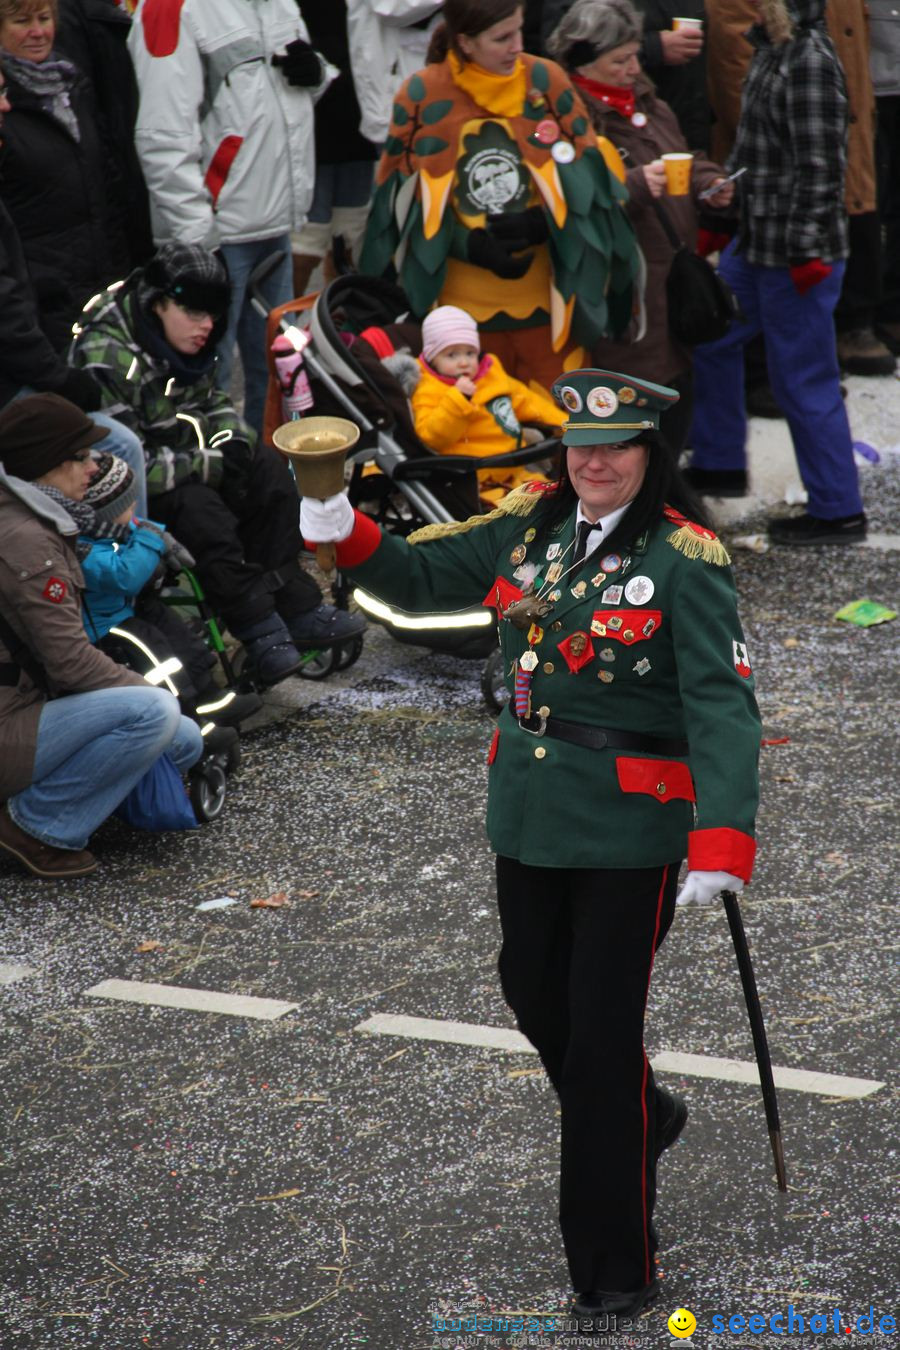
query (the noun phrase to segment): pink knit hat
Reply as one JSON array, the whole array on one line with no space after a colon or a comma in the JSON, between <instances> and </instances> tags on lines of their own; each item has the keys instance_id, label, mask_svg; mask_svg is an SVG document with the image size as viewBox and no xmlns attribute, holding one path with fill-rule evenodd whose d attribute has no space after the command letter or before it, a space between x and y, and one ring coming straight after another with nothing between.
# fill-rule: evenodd
<instances>
[{"instance_id":1,"label":"pink knit hat","mask_svg":"<svg viewBox=\"0 0 900 1350\"><path fill-rule=\"evenodd\" d=\"M422 356L429 363L446 348L453 345L470 345L480 352L480 342L478 330L475 320L465 311L457 307L448 305L439 307L431 311L425 318L422 325Z\"/></svg>"}]
</instances>

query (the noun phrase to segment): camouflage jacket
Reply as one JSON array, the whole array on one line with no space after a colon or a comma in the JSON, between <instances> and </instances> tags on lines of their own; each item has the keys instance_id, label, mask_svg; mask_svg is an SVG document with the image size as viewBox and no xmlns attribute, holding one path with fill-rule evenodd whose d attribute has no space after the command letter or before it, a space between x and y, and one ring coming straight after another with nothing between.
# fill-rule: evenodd
<instances>
[{"instance_id":1,"label":"camouflage jacket","mask_svg":"<svg viewBox=\"0 0 900 1350\"><path fill-rule=\"evenodd\" d=\"M71 350L71 364L88 369L102 386L103 410L134 431L143 442L149 495L158 495L191 480L217 487L223 474L223 455L213 442L239 438L253 445L256 435L239 416L228 395L215 386L215 362L194 382L181 381L166 360L146 350L139 340L135 321L136 295L130 281L107 289L85 310Z\"/></svg>"}]
</instances>

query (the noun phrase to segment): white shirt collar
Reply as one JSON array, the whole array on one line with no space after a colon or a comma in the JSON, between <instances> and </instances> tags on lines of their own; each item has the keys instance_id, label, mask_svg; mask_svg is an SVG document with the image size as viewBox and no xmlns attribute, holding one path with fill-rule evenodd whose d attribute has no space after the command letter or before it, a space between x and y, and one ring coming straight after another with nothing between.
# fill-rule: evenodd
<instances>
[{"instance_id":1,"label":"white shirt collar","mask_svg":"<svg viewBox=\"0 0 900 1350\"><path fill-rule=\"evenodd\" d=\"M629 502L606 515L601 517L594 523L587 539L586 556L598 548L602 539L610 535L624 515L631 503ZM576 512L576 532L578 526L587 519L582 509L581 501L579 499Z\"/></svg>"}]
</instances>

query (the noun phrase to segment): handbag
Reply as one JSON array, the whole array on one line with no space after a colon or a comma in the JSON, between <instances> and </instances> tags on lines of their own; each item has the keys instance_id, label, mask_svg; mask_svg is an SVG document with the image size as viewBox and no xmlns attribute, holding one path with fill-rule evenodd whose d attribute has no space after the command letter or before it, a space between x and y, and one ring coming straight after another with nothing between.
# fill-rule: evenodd
<instances>
[{"instance_id":1,"label":"handbag","mask_svg":"<svg viewBox=\"0 0 900 1350\"><path fill-rule=\"evenodd\" d=\"M112 813L135 828L153 831L196 829L198 823L181 777L169 754L163 753L154 762Z\"/></svg>"},{"instance_id":2,"label":"handbag","mask_svg":"<svg viewBox=\"0 0 900 1350\"><path fill-rule=\"evenodd\" d=\"M735 321L744 318L738 300L731 288L707 261L688 249L680 238L661 202L653 199L652 204L658 219L674 251L673 257L666 283L669 331L675 340L687 347L716 340L724 336Z\"/></svg>"}]
</instances>

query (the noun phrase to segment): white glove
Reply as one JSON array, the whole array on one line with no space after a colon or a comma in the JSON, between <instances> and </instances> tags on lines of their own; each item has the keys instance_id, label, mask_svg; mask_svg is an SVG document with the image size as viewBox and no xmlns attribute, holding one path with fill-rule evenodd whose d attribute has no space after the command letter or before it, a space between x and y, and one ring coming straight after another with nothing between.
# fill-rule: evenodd
<instances>
[{"instance_id":1,"label":"white glove","mask_svg":"<svg viewBox=\"0 0 900 1350\"><path fill-rule=\"evenodd\" d=\"M714 902L722 890L729 890L739 894L743 891L744 883L740 878L722 871L689 871L684 884L676 899L676 905L683 906L692 904L701 905L708 905Z\"/></svg>"},{"instance_id":2,"label":"white glove","mask_svg":"<svg viewBox=\"0 0 900 1350\"><path fill-rule=\"evenodd\" d=\"M311 543L339 542L348 538L353 532L355 524L355 515L347 497L343 492L323 500L316 498L302 497L300 509L300 528L303 538Z\"/></svg>"}]
</instances>

